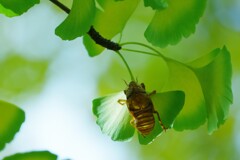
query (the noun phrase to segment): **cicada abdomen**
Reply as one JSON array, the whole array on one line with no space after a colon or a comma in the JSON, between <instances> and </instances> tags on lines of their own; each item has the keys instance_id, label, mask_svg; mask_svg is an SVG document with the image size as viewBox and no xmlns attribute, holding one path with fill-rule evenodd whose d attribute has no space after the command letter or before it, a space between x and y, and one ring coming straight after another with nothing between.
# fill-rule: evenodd
<instances>
[{"instance_id":1,"label":"cicada abdomen","mask_svg":"<svg viewBox=\"0 0 240 160\"><path fill-rule=\"evenodd\" d=\"M131 124L144 136L148 135L153 129L155 125L154 113L156 113L158 117L160 123L163 129L165 130L165 128L163 124L157 111L155 111L152 101L150 97L153 94L155 94L155 91L149 94L146 92L145 87L143 83L139 85L136 81L131 81L128 86L128 87L124 92L126 96L127 100L119 100L119 103L124 104L122 103L126 103L130 113L132 116Z\"/></svg>"}]
</instances>

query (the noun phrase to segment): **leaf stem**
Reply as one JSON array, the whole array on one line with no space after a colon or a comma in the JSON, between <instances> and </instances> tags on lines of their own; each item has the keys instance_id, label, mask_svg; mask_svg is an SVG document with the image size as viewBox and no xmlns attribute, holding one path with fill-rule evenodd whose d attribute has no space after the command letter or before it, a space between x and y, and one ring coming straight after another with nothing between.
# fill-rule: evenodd
<instances>
[{"instance_id":1,"label":"leaf stem","mask_svg":"<svg viewBox=\"0 0 240 160\"><path fill-rule=\"evenodd\" d=\"M70 9L63 4L57 0L50 0L50 1L61 9L68 14L70 13Z\"/></svg>"},{"instance_id":2,"label":"leaf stem","mask_svg":"<svg viewBox=\"0 0 240 160\"><path fill-rule=\"evenodd\" d=\"M115 51L120 57L123 61L125 65L126 66L131 78L131 81L135 81L133 74L127 62L123 56L119 51Z\"/></svg>"},{"instance_id":3,"label":"leaf stem","mask_svg":"<svg viewBox=\"0 0 240 160\"><path fill-rule=\"evenodd\" d=\"M160 52L154 48L148 45L138 42L124 42L126 43L121 43L120 46L131 45L138 45L149 49L153 51L162 57L162 58L166 59L166 57Z\"/></svg>"},{"instance_id":4,"label":"leaf stem","mask_svg":"<svg viewBox=\"0 0 240 160\"><path fill-rule=\"evenodd\" d=\"M158 57L162 57L160 55L153 53L145 51L138 50L125 48L122 48L123 51L128 51L133 52L140 53L148 55L157 56Z\"/></svg>"}]
</instances>

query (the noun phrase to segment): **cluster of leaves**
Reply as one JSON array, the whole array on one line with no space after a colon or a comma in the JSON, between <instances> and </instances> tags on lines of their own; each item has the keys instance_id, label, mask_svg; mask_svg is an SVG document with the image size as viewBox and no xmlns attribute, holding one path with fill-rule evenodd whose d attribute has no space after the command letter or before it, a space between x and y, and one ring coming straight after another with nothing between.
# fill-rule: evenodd
<instances>
[{"instance_id":1,"label":"cluster of leaves","mask_svg":"<svg viewBox=\"0 0 240 160\"><path fill-rule=\"evenodd\" d=\"M17 93L22 91L23 89L26 90L36 86L35 82L43 79L43 73L46 69L46 63L32 63L27 61L21 57L17 56L11 56L2 63L1 60L0 71L2 77L8 77L8 79L1 79L0 85L1 87L1 94L3 90L4 91L9 93L7 89L11 88L11 92ZM6 144L12 141L15 135L20 129L25 120L25 114L23 110L17 106L13 104L0 100L0 151L3 150ZM9 17L12 17L20 15L27 11L31 7L35 4L40 2L37 0L32 0L28 1L16 0L11 1L5 0L0 0L0 13L1 13ZM53 160L57 160L57 155L47 151L31 151L33 152L19 153L2 158L5 160L31 160L36 159ZM40 73L32 74L36 68ZM17 76L18 78L18 84L15 83ZM10 77L5 74L11 74ZM15 64L13 65L7 65L9 64ZM25 74L17 75L21 73ZM10 97L11 95L14 93L10 93Z\"/></svg>"},{"instance_id":2,"label":"cluster of leaves","mask_svg":"<svg viewBox=\"0 0 240 160\"><path fill-rule=\"evenodd\" d=\"M124 28L129 18L133 13L140 2L140 0L120 0L122 1L114 0L90 0L86 1L80 0L73 0L71 11L67 17L56 29L55 34L65 40L72 40L78 37L84 36L84 44L90 56L95 56L101 53L105 49L97 44L87 35L87 33L92 25L106 38L110 39L121 32ZM161 47L167 46L169 44L175 44L179 42L182 37L187 37L195 31L195 26L202 14L205 8L206 0L188 0L180 2L176 0L169 1L167 0L144 0L144 4L146 7L150 6L155 13L144 34L147 40L154 45ZM10 17L21 15L34 5L39 3L39 0L30 0L26 1L22 0L16 0L12 1L0 0L0 13ZM50 0L53 2L58 0ZM95 4L97 2L99 7Z\"/></svg>"},{"instance_id":3,"label":"cluster of leaves","mask_svg":"<svg viewBox=\"0 0 240 160\"><path fill-rule=\"evenodd\" d=\"M225 46L221 49L216 49L210 53L188 64L184 64L158 54L158 56L164 60L168 67L168 75L164 77L168 79L165 84L162 84L162 89L157 98L151 97L155 106L163 115L163 121L170 126L177 130L194 129L205 123L207 118L208 124L208 130L210 133L217 129L225 120L229 110L229 106L232 102L231 81L231 66L230 55ZM96 44L87 33L92 26L106 38L111 39L123 30L129 18L133 13L140 2L139 0L86 0L73 0L72 7L66 19L56 28L55 33L64 40L72 40L78 37L83 37L83 42L90 56L95 56L100 54L105 48ZM176 44L180 41L182 37L187 37L195 31L195 27L203 13L206 4L206 0L187 0L183 1L171 0L163 0L159 1L153 0L144 0L144 6L152 8L155 13L144 34L145 38L152 44L159 47L164 47L170 44ZM123 93L112 96L99 98L93 101L93 112L98 118L97 122L105 133L109 134L113 140L126 140L131 138L134 132L134 128L125 122L129 122L129 113L125 111L127 107L116 109L119 96L122 100ZM35 4L39 3L39 0L16 0L10 1L4 0L0 0L0 12L10 17L20 15L25 12ZM157 125L152 134L145 138L139 137L140 144L147 144L163 131ZM185 94L185 102L183 105L183 97L177 90L182 90ZM58 0L49 0L54 3ZM116 113L113 118L112 111ZM119 113L121 116L115 116Z\"/></svg>"}]
</instances>

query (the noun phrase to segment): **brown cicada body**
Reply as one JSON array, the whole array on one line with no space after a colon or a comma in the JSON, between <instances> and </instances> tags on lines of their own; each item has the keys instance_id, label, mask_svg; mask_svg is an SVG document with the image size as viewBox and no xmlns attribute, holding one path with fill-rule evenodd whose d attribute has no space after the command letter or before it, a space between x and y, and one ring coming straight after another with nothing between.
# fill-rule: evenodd
<instances>
[{"instance_id":1,"label":"brown cicada body","mask_svg":"<svg viewBox=\"0 0 240 160\"><path fill-rule=\"evenodd\" d=\"M156 93L155 91L154 91L149 94L146 92L144 84L142 82L139 86L138 82L132 81L128 84L128 87L124 92L126 96L127 100L121 100L117 101L121 104L126 104L130 113L133 117L130 123L144 136L148 135L153 129L155 125L154 113L158 115L158 119L163 129L166 130L160 118L159 113L155 110L151 99L150 96Z\"/></svg>"}]
</instances>

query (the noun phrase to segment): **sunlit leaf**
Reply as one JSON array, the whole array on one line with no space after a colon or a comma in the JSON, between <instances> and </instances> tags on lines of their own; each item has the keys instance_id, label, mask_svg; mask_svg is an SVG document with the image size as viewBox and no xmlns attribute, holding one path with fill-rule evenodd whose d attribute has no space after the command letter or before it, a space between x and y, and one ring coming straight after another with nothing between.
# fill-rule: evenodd
<instances>
[{"instance_id":1,"label":"sunlit leaf","mask_svg":"<svg viewBox=\"0 0 240 160\"><path fill-rule=\"evenodd\" d=\"M0 0L0 3L4 8L9 9L9 10L3 10L2 9L2 7L0 7L0 13L4 13L7 17L8 16L12 17L14 14L9 14L9 11L10 9L12 12L18 14L16 15L20 15L27 11L27 10L36 4L40 2L40 0ZM5 12L1 12L3 11L4 11Z\"/></svg>"},{"instance_id":2,"label":"sunlit leaf","mask_svg":"<svg viewBox=\"0 0 240 160\"><path fill-rule=\"evenodd\" d=\"M176 0L170 0L172 1L167 1L169 6L165 9L156 12L153 18L145 32L145 36L147 40L151 43L156 46L163 47L167 46L169 44L174 44L178 43L181 39L183 37L187 37L195 31L195 25L198 23L199 19L202 15L205 8L206 0L186 0L182 1Z\"/></svg>"},{"instance_id":3,"label":"sunlit leaf","mask_svg":"<svg viewBox=\"0 0 240 160\"><path fill-rule=\"evenodd\" d=\"M54 154L48 151L32 151L34 152L18 153L4 158L3 160L57 160L57 155Z\"/></svg>"},{"instance_id":4,"label":"sunlit leaf","mask_svg":"<svg viewBox=\"0 0 240 160\"><path fill-rule=\"evenodd\" d=\"M230 54L225 46L223 49L216 49L207 55L196 60L189 65L193 68L199 80L203 90L204 96L206 103L208 122L208 130L210 133L217 129L220 125L224 123L229 111L229 107L233 100L233 97L231 87L231 83L232 71Z\"/></svg>"},{"instance_id":5,"label":"sunlit leaf","mask_svg":"<svg viewBox=\"0 0 240 160\"><path fill-rule=\"evenodd\" d=\"M144 0L144 4L147 8L148 6L152 7L152 9L156 10L157 8L157 10L165 8L168 6L168 2L165 0Z\"/></svg>"},{"instance_id":6,"label":"sunlit leaf","mask_svg":"<svg viewBox=\"0 0 240 160\"><path fill-rule=\"evenodd\" d=\"M116 1L118 2L111 0L98 0L99 5L100 4L104 11L97 10L94 20L93 25L96 30L104 37L108 39L111 39L116 35L122 31L127 21L135 9L139 1L140 0L132 0ZM85 46L88 52L89 56L95 56L101 53L104 49L104 48L98 45L87 35L85 35L83 41Z\"/></svg>"},{"instance_id":7,"label":"sunlit leaf","mask_svg":"<svg viewBox=\"0 0 240 160\"><path fill-rule=\"evenodd\" d=\"M167 62L169 69L169 76L168 81L165 86L164 85L163 91L167 91L178 90L184 91L185 95L185 103L183 108L180 113L177 117L173 126L174 128L175 129L180 131L186 129L196 129L206 121L206 113L205 102L201 87L201 86L197 77L193 71L184 64L172 60L168 60Z\"/></svg>"},{"instance_id":8,"label":"sunlit leaf","mask_svg":"<svg viewBox=\"0 0 240 160\"><path fill-rule=\"evenodd\" d=\"M9 143L14 137L14 136L19 130L21 126L25 119L25 115L23 111L21 109L14 105L0 100L0 150L2 150L6 144L7 143Z\"/></svg>"},{"instance_id":9,"label":"sunlit leaf","mask_svg":"<svg viewBox=\"0 0 240 160\"><path fill-rule=\"evenodd\" d=\"M120 93L110 95L105 97L98 98L93 100L93 112L94 114L97 118L97 123L100 127L103 133L107 134L107 135L111 136L112 140L117 141L123 141L130 140L132 137L134 133L134 128L130 123L131 117L128 110L127 106L122 104L118 103L119 98L123 100L127 98L123 92L118 92Z\"/></svg>"},{"instance_id":10,"label":"sunlit leaf","mask_svg":"<svg viewBox=\"0 0 240 160\"><path fill-rule=\"evenodd\" d=\"M96 9L94 0L73 0L73 2L71 10L67 18L56 28L55 33L64 40L72 40L78 37L80 37L87 33L89 30L91 25L92 25L95 14Z\"/></svg>"},{"instance_id":11,"label":"sunlit leaf","mask_svg":"<svg viewBox=\"0 0 240 160\"><path fill-rule=\"evenodd\" d=\"M0 13L6 15L4 16L13 17L19 15L15 13L11 10L9 9L7 9L0 4Z\"/></svg>"},{"instance_id":12,"label":"sunlit leaf","mask_svg":"<svg viewBox=\"0 0 240 160\"><path fill-rule=\"evenodd\" d=\"M153 103L154 107L154 108L159 114L162 122L165 128L171 128L173 124L176 117L182 109L182 108L184 104L185 95L184 94L182 91L169 91L171 92L158 93L151 96L151 99ZM155 123L154 130L148 135L144 137L139 132L138 135L140 144L145 144L145 145L150 143L163 131L158 119L157 115L155 115Z\"/></svg>"}]
</instances>

